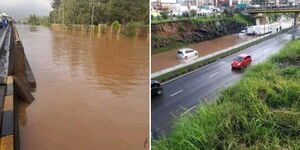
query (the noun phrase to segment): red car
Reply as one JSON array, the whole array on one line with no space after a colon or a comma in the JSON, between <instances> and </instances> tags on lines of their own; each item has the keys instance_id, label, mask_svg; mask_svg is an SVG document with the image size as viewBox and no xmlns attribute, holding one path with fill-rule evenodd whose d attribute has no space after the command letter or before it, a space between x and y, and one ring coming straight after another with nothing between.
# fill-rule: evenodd
<instances>
[{"instance_id":1,"label":"red car","mask_svg":"<svg viewBox=\"0 0 300 150\"><path fill-rule=\"evenodd\" d=\"M250 64L252 61L252 59L250 55L246 54L240 54L239 56L235 57L231 64L232 68L241 69L246 66Z\"/></svg>"}]
</instances>

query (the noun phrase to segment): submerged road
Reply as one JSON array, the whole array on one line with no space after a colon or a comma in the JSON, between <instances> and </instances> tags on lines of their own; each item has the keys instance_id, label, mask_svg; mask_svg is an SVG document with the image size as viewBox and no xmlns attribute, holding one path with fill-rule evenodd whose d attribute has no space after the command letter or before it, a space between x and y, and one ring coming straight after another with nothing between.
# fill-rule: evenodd
<instances>
[{"instance_id":1,"label":"submerged road","mask_svg":"<svg viewBox=\"0 0 300 150\"><path fill-rule=\"evenodd\" d=\"M242 51L222 59L216 62L179 77L172 80L163 84L163 95L157 96L152 97L151 112L151 117L152 133L154 137L162 134L163 133L167 134L171 131L172 127L172 122L174 118L178 117L183 116L188 112L192 111L199 103L207 101L212 101L220 89L227 87L231 85L236 81L240 79L244 72L236 71L232 71L230 63L237 54L246 53L251 55L253 60L252 65L265 61L267 57L279 51L284 45L286 43L292 39L292 36L300 36L300 28L296 28L286 33L280 35L248 48Z\"/></svg>"}]
</instances>

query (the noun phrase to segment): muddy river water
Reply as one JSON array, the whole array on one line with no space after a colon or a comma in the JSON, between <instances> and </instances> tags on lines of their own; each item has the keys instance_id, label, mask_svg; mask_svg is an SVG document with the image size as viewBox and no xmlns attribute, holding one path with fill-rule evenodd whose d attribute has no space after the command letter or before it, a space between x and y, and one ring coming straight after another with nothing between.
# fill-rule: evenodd
<instances>
[{"instance_id":1,"label":"muddy river water","mask_svg":"<svg viewBox=\"0 0 300 150\"><path fill-rule=\"evenodd\" d=\"M22 104L19 109L20 121L20 137L22 150L77 150L100 149L128 149L133 150L148 149L149 139L148 140L149 109L148 92L149 64L148 39L139 37L131 38L127 38L110 34L106 35L92 35L87 33L60 31L53 31L47 28L41 27L33 27L25 25L16 25L24 46L27 57L37 81L37 88L34 94L35 100L31 105Z\"/></svg>"},{"instance_id":2,"label":"muddy river water","mask_svg":"<svg viewBox=\"0 0 300 150\"><path fill-rule=\"evenodd\" d=\"M239 36L239 34L234 34L230 35L211 40L206 41L194 44L187 46L188 47L197 50L198 52L199 57L214 53L223 49L228 48L246 41L255 38L252 36ZM182 61L178 60L176 57L177 52L178 48L169 51L157 54L151 56L151 72L153 73L182 63Z\"/></svg>"}]
</instances>

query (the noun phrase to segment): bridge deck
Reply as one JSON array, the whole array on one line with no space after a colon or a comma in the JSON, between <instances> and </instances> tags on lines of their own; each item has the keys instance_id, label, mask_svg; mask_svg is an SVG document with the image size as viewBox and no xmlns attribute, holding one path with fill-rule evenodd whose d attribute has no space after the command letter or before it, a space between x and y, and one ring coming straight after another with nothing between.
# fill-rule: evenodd
<instances>
[{"instance_id":1,"label":"bridge deck","mask_svg":"<svg viewBox=\"0 0 300 150\"><path fill-rule=\"evenodd\" d=\"M294 8L290 9L255 9L247 11L251 14L264 13L299 13L300 11L300 9L298 8Z\"/></svg>"}]
</instances>

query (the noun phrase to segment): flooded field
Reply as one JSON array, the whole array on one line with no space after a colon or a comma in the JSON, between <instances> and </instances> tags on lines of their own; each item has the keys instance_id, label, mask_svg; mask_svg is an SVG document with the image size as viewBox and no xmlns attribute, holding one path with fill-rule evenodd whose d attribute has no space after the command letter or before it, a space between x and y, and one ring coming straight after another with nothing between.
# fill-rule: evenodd
<instances>
[{"instance_id":1,"label":"flooded field","mask_svg":"<svg viewBox=\"0 0 300 150\"><path fill-rule=\"evenodd\" d=\"M19 109L21 150L77 150L100 149L115 149L119 150L126 149L135 150L148 149L149 145L148 132L149 117L148 84L149 65L148 38L127 38L120 36L112 35L100 36L87 33L72 32L52 31L47 28L41 27L32 27L25 25L16 25L24 46L26 54L37 81L37 89L34 94L35 100L32 104L28 105L22 104Z\"/></svg>"},{"instance_id":2,"label":"flooded field","mask_svg":"<svg viewBox=\"0 0 300 150\"><path fill-rule=\"evenodd\" d=\"M198 51L198 53L199 57L207 55L218 51L241 43L254 38L255 37L249 36L241 36L241 38L238 34L234 34L211 40L193 44L186 47L192 48ZM151 56L151 68L152 73L171 67L179 64L183 62L179 60L176 57L177 52L178 48L169 51L154 55Z\"/></svg>"}]
</instances>

